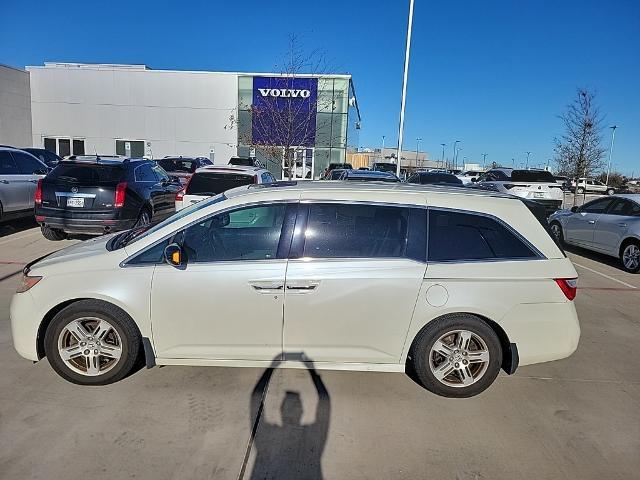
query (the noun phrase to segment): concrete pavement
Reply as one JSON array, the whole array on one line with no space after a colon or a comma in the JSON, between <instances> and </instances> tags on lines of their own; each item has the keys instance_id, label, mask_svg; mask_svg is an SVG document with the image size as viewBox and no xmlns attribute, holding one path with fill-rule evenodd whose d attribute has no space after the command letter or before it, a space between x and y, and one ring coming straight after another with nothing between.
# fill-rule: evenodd
<instances>
[{"instance_id":1,"label":"concrete pavement","mask_svg":"<svg viewBox=\"0 0 640 480\"><path fill-rule=\"evenodd\" d=\"M11 345L7 305L19 279L21 264L70 242L48 242L35 230L26 229L0 238L0 479L52 478L235 479L239 478L476 479L526 478L545 479L625 479L640 478L640 374L636 348L640 338L640 275L630 275L617 268L615 261L576 249L569 253L581 277L576 302L583 334L577 353L565 360L520 368L515 376L500 375L492 388L472 399L446 399L430 394L403 374L319 371L317 378L302 370L276 370L270 375L259 369L187 367L168 367L143 370L115 385L91 388L75 386L59 378L44 361L34 365L18 356Z\"/></svg>"}]
</instances>

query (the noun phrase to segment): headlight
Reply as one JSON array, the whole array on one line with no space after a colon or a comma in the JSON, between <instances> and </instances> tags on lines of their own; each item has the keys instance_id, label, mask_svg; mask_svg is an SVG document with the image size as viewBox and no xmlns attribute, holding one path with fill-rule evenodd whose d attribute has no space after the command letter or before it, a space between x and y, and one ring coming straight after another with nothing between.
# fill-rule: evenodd
<instances>
[{"instance_id":1,"label":"headlight","mask_svg":"<svg viewBox=\"0 0 640 480\"><path fill-rule=\"evenodd\" d=\"M22 293L27 291L37 284L43 277L41 276L35 276L23 275L21 284L17 287L16 293Z\"/></svg>"}]
</instances>

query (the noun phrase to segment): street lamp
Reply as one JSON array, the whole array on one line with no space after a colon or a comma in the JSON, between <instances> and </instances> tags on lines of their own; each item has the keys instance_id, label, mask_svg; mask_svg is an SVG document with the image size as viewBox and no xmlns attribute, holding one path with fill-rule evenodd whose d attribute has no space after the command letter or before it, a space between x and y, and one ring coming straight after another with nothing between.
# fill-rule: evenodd
<instances>
[{"instance_id":1,"label":"street lamp","mask_svg":"<svg viewBox=\"0 0 640 480\"><path fill-rule=\"evenodd\" d=\"M486 162L486 158L488 154L487 153L483 153L482 155L483 159L483 171L485 168Z\"/></svg>"},{"instance_id":2,"label":"street lamp","mask_svg":"<svg viewBox=\"0 0 640 480\"><path fill-rule=\"evenodd\" d=\"M452 164L455 160L456 154L457 154L456 149L458 143L460 143L459 139L454 142L453 151L452 160Z\"/></svg>"},{"instance_id":3,"label":"street lamp","mask_svg":"<svg viewBox=\"0 0 640 480\"><path fill-rule=\"evenodd\" d=\"M454 161L454 170L456 170L458 169L458 165L457 160L459 152L464 148L460 147L457 150L456 155Z\"/></svg>"},{"instance_id":4,"label":"street lamp","mask_svg":"<svg viewBox=\"0 0 640 480\"><path fill-rule=\"evenodd\" d=\"M407 32L405 51L405 55L402 90L401 105L399 124L398 146L397 151L398 161L396 171L397 176L400 177L401 161L401 155L403 139L404 121L405 114L406 96L408 74L410 55L411 38L413 18L414 0L409 0L409 12Z\"/></svg>"},{"instance_id":5,"label":"street lamp","mask_svg":"<svg viewBox=\"0 0 640 480\"><path fill-rule=\"evenodd\" d=\"M418 160L419 142L423 139L421 138L416 138L416 152L415 165L417 169L418 164Z\"/></svg>"},{"instance_id":6,"label":"street lamp","mask_svg":"<svg viewBox=\"0 0 640 480\"><path fill-rule=\"evenodd\" d=\"M531 153L532 152L528 151L526 152L525 152L527 156L526 161L525 168L528 168L529 158Z\"/></svg>"},{"instance_id":7,"label":"street lamp","mask_svg":"<svg viewBox=\"0 0 640 480\"><path fill-rule=\"evenodd\" d=\"M445 148L446 144L445 143L441 143L442 149L442 156L440 164L440 168L443 168L444 162L445 152Z\"/></svg>"},{"instance_id":8,"label":"street lamp","mask_svg":"<svg viewBox=\"0 0 640 480\"><path fill-rule=\"evenodd\" d=\"M615 134L615 130L618 128L617 125L614 125L610 127L612 131L611 143L610 146L609 159L607 173L605 185L608 187L609 178L610 174L612 158L612 153L614 144Z\"/></svg>"}]
</instances>

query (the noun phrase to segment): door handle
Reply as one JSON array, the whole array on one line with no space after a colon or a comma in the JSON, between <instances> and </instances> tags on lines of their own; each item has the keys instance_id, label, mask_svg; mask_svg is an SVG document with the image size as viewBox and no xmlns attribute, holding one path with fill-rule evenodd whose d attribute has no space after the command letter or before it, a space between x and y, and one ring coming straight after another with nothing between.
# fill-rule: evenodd
<instances>
[{"instance_id":1,"label":"door handle","mask_svg":"<svg viewBox=\"0 0 640 480\"><path fill-rule=\"evenodd\" d=\"M590 224L594 224L597 222L594 220L589 220L588 223Z\"/></svg>"},{"instance_id":2,"label":"door handle","mask_svg":"<svg viewBox=\"0 0 640 480\"><path fill-rule=\"evenodd\" d=\"M0 183L5 184L9 184L10 182L8 180L2 179L1 181L0 179Z\"/></svg>"},{"instance_id":3,"label":"door handle","mask_svg":"<svg viewBox=\"0 0 640 480\"><path fill-rule=\"evenodd\" d=\"M318 286L320 282L318 281L308 281L303 282L293 282L286 285L286 291L293 293L309 293L315 290Z\"/></svg>"},{"instance_id":4,"label":"door handle","mask_svg":"<svg viewBox=\"0 0 640 480\"><path fill-rule=\"evenodd\" d=\"M250 285L256 293L267 294L271 294L281 292L284 288L283 284L279 283L271 282L265 282L258 281L254 282L250 282Z\"/></svg>"}]
</instances>

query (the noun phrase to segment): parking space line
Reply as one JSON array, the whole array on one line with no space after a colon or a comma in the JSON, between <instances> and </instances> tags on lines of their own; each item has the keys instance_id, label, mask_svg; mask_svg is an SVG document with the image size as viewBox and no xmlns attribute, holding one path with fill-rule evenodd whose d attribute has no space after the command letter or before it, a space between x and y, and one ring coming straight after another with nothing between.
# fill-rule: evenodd
<instances>
[{"instance_id":1,"label":"parking space line","mask_svg":"<svg viewBox=\"0 0 640 480\"><path fill-rule=\"evenodd\" d=\"M586 270L599 275L612 281L616 282L625 286L632 289L637 289L637 287L623 281L610 276L598 271L580 264L573 262L574 265L578 267L582 268Z\"/></svg>"}]
</instances>

